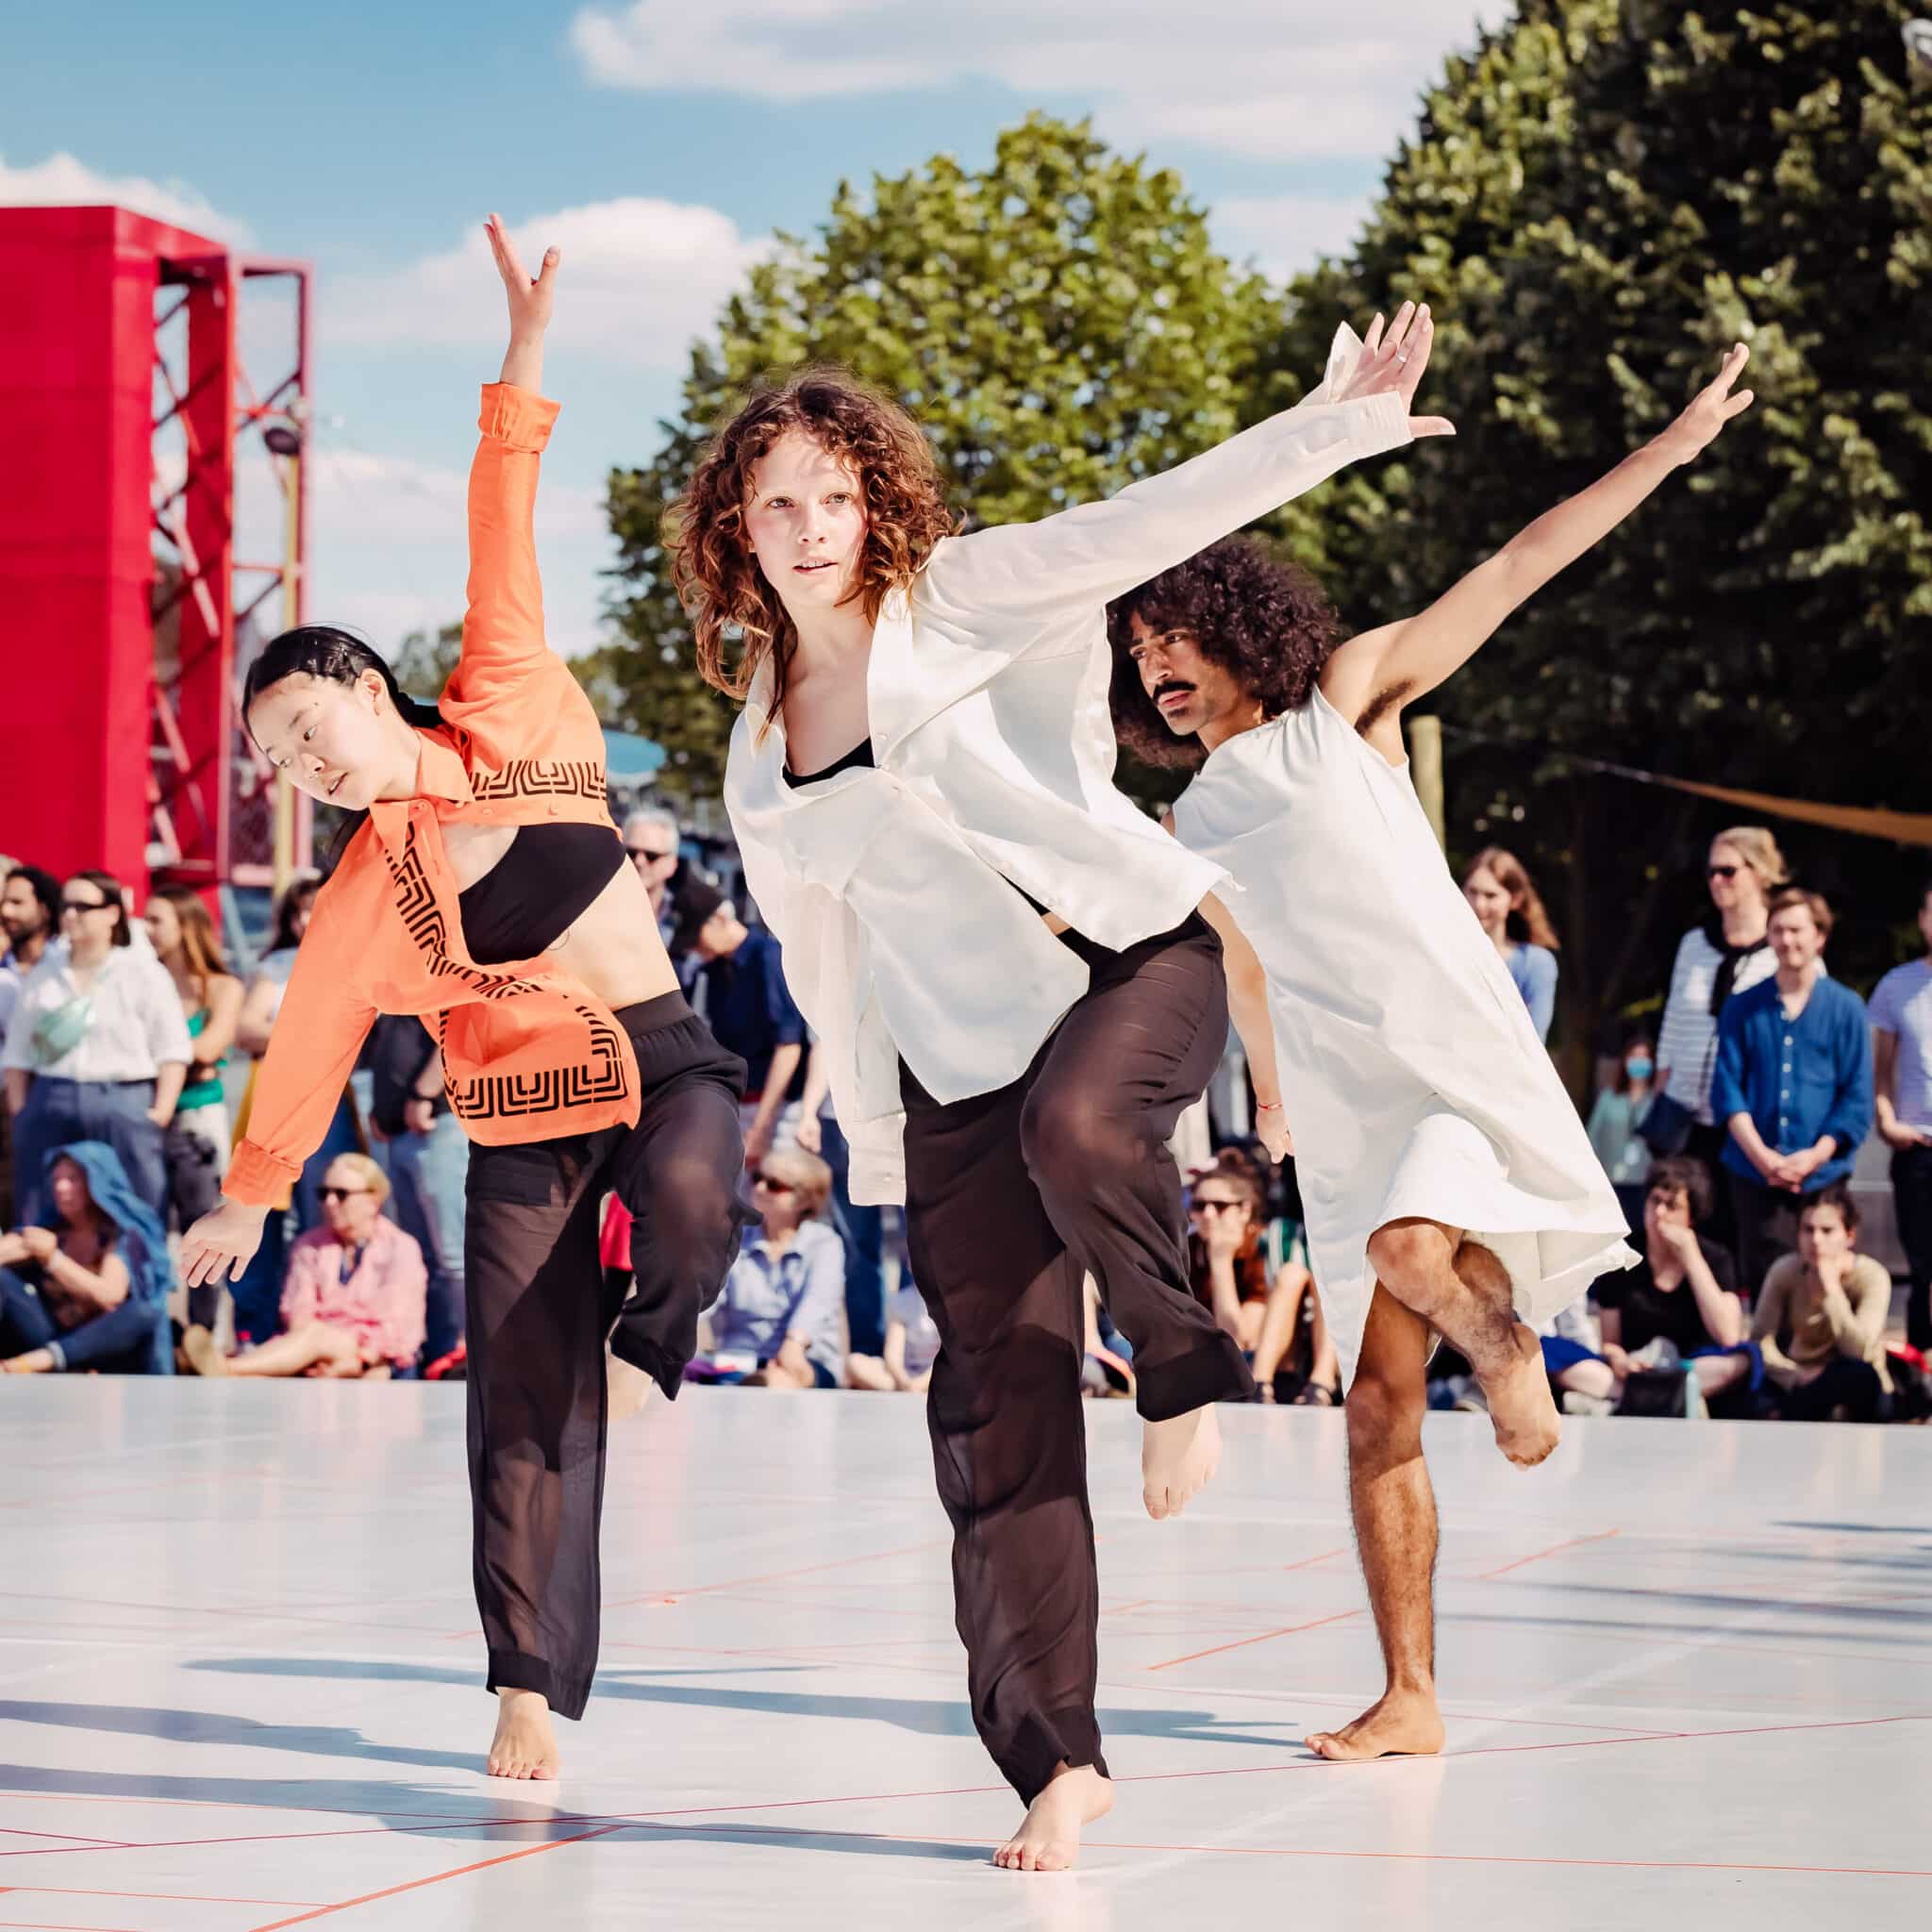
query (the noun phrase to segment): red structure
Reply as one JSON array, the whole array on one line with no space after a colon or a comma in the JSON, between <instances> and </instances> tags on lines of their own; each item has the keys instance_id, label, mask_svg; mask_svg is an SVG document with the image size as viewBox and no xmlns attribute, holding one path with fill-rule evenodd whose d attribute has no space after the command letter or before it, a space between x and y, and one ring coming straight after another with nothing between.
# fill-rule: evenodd
<instances>
[{"instance_id":1,"label":"red structure","mask_svg":"<svg viewBox=\"0 0 1932 1932\"><path fill-rule=\"evenodd\" d=\"M7 437L0 475L0 606L8 730L0 764L0 849L61 873L104 865L142 892L151 877L203 888L270 883L276 863L273 775L238 725L237 640L301 621L307 543L302 453L308 412L309 268L235 254L223 244L116 208L0 209L0 276L15 297L0 309L0 421ZM281 863L307 862L307 812L284 813ZM242 346L275 357L274 380L258 389L243 362ZM290 347L264 350L279 300ZM251 547L268 556L238 555L238 501ZM250 523L275 526L259 542Z\"/></svg>"}]
</instances>

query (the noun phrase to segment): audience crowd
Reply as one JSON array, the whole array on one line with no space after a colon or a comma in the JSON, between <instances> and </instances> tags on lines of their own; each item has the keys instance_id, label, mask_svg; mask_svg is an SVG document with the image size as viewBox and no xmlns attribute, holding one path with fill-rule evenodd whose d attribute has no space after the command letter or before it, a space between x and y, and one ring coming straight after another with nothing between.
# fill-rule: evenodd
<instances>
[{"instance_id":1,"label":"audience crowd","mask_svg":"<svg viewBox=\"0 0 1932 1932\"><path fill-rule=\"evenodd\" d=\"M445 1099L436 1041L416 1018L382 1019L319 1147L233 1290L180 1291L170 1241L214 1203L319 886L306 877L282 896L261 958L239 973L201 895L163 887L138 912L115 877L0 861L0 1371L443 1378L463 1374L463 1235L468 1143ZM1639 1259L1547 1325L1542 1347L1553 1384L1570 1413L1874 1421L1924 1419L1932 1343L1932 884L1913 908L1923 948L1862 999L1827 966L1834 908L1791 882L1771 832L1740 826L1712 841L1706 870L1711 915L1681 937L1654 1024L1631 1017L1588 1112L1590 1137L1626 1209ZM941 1340L906 1264L897 1212L855 1205L821 1055L787 987L778 942L704 872L668 809L645 808L622 826L694 1009L750 1071L743 1113L753 1224L708 1321L691 1379L753 1388L922 1392ZM1332 1407L1344 1395L1301 1233L1291 1160L1273 1169L1246 1135L1245 1083L1232 1044L1233 1075L1182 1129L1191 1288L1252 1360L1261 1401ZM1560 945L1530 874L1511 853L1490 846L1466 867L1463 891L1546 1041L1556 1008ZM1090 1284L1085 1388L1099 1397L1133 1392L1132 1355ZM1860 1242L1874 1200L1866 1148L1889 1166L1903 1283ZM1480 1407L1465 1365L1444 1349L1431 1370L1439 1407ZM606 1207L604 1267L628 1275L629 1221L613 1198Z\"/></svg>"}]
</instances>

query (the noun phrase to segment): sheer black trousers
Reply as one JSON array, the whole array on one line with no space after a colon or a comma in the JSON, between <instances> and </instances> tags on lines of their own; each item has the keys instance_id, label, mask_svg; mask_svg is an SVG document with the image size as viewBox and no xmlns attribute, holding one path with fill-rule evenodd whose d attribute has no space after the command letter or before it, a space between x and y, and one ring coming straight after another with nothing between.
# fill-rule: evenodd
<instances>
[{"instance_id":1,"label":"sheer black trousers","mask_svg":"<svg viewBox=\"0 0 1932 1932\"><path fill-rule=\"evenodd\" d=\"M1202 1093L1225 1046L1227 1018L1220 942L1200 918L1118 954L1067 934L1092 972L1091 985L1020 1080L997 1091L941 1106L903 1068L908 1248L914 1276L942 1338L927 1401L938 1489L953 1526L956 1624L967 1651L974 1722L1000 1771L1028 1804L1063 1762L1105 1769L1095 1711L1097 1590L1080 1380L1084 1336L1083 1274L1093 1274L1114 1322L1133 1345L1141 1413L1150 1421L1174 1417L1211 1401L1250 1397L1254 1385L1237 1347L1189 1291L1179 1176L1166 1145L1181 1112Z\"/></svg>"},{"instance_id":2,"label":"sheer black trousers","mask_svg":"<svg viewBox=\"0 0 1932 1932\"><path fill-rule=\"evenodd\" d=\"M607 1393L604 1342L674 1396L695 1346L699 1310L717 1295L748 1214L742 1196L743 1153L739 1107L745 1072L675 993L618 1012L639 1057L642 1099L638 1125L502 1147L473 1146L467 1184L466 1259L468 1446L473 1502L475 1586L488 1651L489 1688L538 1690L561 1716L581 1717L596 1665L600 1606L599 1526L606 1461ZM614 1191L636 1218L632 1245L635 1278L604 1278L598 1243L602 1197Z\"/></svg>"}]
</instances>

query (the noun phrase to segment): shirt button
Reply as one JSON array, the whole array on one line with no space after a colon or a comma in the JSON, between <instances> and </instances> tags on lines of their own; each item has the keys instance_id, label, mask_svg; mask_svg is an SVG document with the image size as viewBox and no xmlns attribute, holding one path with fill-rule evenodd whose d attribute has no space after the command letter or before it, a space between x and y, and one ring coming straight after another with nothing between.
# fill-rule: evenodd
<instances>
[{"instance_id":1,"label":"shirt button","mask_svg":"<svg viewBox=\"0 0 1932 1932\"><path fill-rule=\"evenodd\" d=\"M550 817L555 818L559 815L559 807L554 802L547 807L547 812Z\"/></svg>"}]
</instances>

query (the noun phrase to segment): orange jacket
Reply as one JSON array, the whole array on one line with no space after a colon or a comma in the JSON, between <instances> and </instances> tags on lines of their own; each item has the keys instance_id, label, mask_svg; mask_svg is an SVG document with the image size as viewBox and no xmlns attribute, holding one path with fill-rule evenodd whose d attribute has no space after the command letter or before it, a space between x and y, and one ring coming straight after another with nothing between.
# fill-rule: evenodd
<instances>
[{"instance_id":1,"label":"orange jacket","mask_svg":"<svg viewBox=\"0 0 1932 1932\"><path fill-rule=\"evenodd\" d=\"M468 957L441 824L609 823L601 725L573 675L544 641L532 519L541 461L558 406L500 383L486 386L468 502L471 567L459 664L440 703L445 725L424 733L417 796L375 804L318 896L257 1082L247 1137L234 1151L224 1191L236 1201L268 1207L280 1197L322 1139L377 1013L434 1015L451 1108L475 1141L504 1144L636 1124L640 1108L638 1070L630 1041L608 1009L543 957L486 970Z\"/></svg>"}]
</instances>

